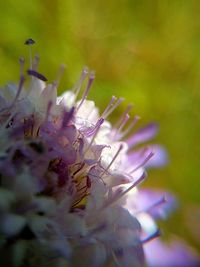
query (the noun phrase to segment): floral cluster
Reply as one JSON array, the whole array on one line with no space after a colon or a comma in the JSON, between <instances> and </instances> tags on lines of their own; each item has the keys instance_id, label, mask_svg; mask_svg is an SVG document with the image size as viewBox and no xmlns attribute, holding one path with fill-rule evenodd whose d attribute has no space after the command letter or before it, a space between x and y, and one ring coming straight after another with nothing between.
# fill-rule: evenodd
<instances>
[{"instance_id":1,"label":"floral cluster","mask_svg":"<svg viewBox=\"0 0 200 267\"><path fill-rule=\"evenodd\" d=\"M157 124L150 124L131 135L129 134L140 117L135 117L129 122L130 104L114 126L106 119L122 102L121 98L112 97L104 111L100 114L93 101L86 100L94 78L94 73L84 68L78 81L72 89L57 98L57 89L59 82L59 78L51 84L46 84L47 79L37 71L39 58L35 57L33 63L26 76L30 76L30 85L25 89L25 75L23 71L24 62L21 58L21 73L19 85L10 84L0 90L0 260L4 266L19 266L30 267L34 266L81 267L135 267L150 266L154 267L191 266L197 266L197 258L187 250L183 244L163 245L159 239L160 232L155 222L156 218L165 218L174 204L174 198L168 194L146 190L138 190L138 186L143 182L146 177L145 167L150 165L157 166L164 164L166 157L164 150L158 145L137 148L138 145L154 137L157 131ZM83 89L83 94L79 101L77 99Z\"/></svg>"}]
</instances>

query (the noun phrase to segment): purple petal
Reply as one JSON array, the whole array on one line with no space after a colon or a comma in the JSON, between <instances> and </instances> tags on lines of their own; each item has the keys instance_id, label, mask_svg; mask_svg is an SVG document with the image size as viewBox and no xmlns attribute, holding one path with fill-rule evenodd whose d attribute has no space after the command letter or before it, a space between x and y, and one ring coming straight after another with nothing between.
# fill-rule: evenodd
<instances>
[{"instance_id":1,"label":"purple petal","mask_svg":"<svg viewBox=\"0 0 200 267\"><path fill-rule=\"evenodd\" d=\"M67 136L68 141L71 143L72 143L76 140L77 136L77 131L75 126L73 125L68 126L63 132L63 134L66 138Z\"/></svg>"},{"instance_id":2,"label":"purple petal","mask_svg":"<svg viewBox=\"0 0 200 267\"><path fill-rule=\"evenodd\" d=\"M75 149L74 148L71 144L69 144L65 146L64 151L60 150L60 153L57 154L60 154L63 159L64 159L67 164L71 164L75 163L77 154Z\"/></svg>"},{"instance_id":3,"label":"purple petal","mask_svg":"<svg viewBox=\"0 0 200 267\"><path fill-rule=\"evenodd\" d=\"M200 260L199 258L192 249L182 242L178 241L174 241L169 244L165 244L163 243L158 239L156 239L144 245L144 249L146 258L147 260L147 265L150 267L196 267L200 266Z\"/></svg>"},{"instance_id":4,"label":"purple petal","mask_svg":"<svg viewBox=\"0 0 200 267\"><path fill-rule=\"evenodd\" d=\"M134 135L127 140L129 147L132 147L136 145L147 141L151 139L156 136L156 135L158 131L158 125L155 123L151 123L144 127L139 129Z\"/></svg>"},{"instance_id":5,"label":"purple petal","mask_svg":"<svg viewBox=\"0 0 200 267\"><path fill-rule=\"evenodd\" d=\"M62 129L63 129L69 125L67 124L71 121L69 120L72 120L74 113L74 107L73 107L67 112L68 111L64 111L62 125Z\"/></svg>"}]
</instances>

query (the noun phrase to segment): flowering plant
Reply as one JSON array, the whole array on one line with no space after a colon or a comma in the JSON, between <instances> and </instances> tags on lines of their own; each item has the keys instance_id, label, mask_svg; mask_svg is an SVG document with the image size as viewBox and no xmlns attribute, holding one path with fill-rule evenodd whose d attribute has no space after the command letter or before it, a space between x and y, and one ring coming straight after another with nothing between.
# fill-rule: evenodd
<instances>
[{"instance_id":1,"label":"flowering plant","mask_svg":"<svg viewBox=\"0 0 200 267\"><path fill-rule=\"evenodd\" d=\"M155 145L137 148L136 145L153 138L157 131L157 124L150 124L134 133L131 137L126 138L140 117L137 116L128 124L130 104L113 127L107 119L122 101L113 96L101 116L93 101L87 100L88 93L94 79L94 73L84 68L78 81L72 89L57 98L57 89L59 82L59 78L51 84L46 84L47 79L37 71L38 65L38 57L35 58L31 67L27 72L30 77L30 85L26 90L24 84L25 77L23 70L24 60L21 59L21 73L19 85L9 84L0 90L0 237L1 261L4 266L82 266L109 267L120 266L124 267L147 266L159 267L182 266L196 266L198 259L181 243L175 243L170 246L162 243L156 238L161 234L154 219L166 217L175 202L173 197L166 193L149 190L138 190L138 186L143 182L146 177L145 166L163 165L167 156L161 146ZM85 80L87 81L82 97L77 101Z\"/></svg>"}]
</instances>

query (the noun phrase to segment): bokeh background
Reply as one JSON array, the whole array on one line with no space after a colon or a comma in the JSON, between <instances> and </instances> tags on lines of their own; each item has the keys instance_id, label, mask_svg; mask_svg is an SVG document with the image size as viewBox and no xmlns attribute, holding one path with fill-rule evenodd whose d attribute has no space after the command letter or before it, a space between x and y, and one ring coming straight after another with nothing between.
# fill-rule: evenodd
<instances>
[{"instance_id":1,"label":"bokeh background","mask_svg":"<svg viewBox=\"0 0 200 267\"><path fill-rule=\"evenodd\" d=\"M139 114L142 118L138 126L150 121L157 121L160 125L160 133L156 140L167 148L169 155L169 164L161 170L150 170L148 181L143 185L159 188L165 188L176 195L181 205L178 210L163 227L166 235L177 235L185 239L198 250L200 246L200 179L199 174L200 160L200 146L199 142L200 118L200 51L200 1L196 0L185 1L177 0L169 1L149 0L76 0L36 0L32 1L0 0L0 84L4 85L9 81L17 81L19 74L18 58L22 55L28 59L28 51L23 42L28 38L32 38L37 42L33 49L33 53L39 53L41 57L40 71L51 80L55 79L60 63L66 63L67 69L60 85L60 92L71 87L78 77L81 70L84 65L96 71L96 80L89 98L94 98L102 110L112 95L123 96L127 99L117 111L116 117L129 102L134 103L134 109L132 114Z\"/></svg>"}]
</instances>

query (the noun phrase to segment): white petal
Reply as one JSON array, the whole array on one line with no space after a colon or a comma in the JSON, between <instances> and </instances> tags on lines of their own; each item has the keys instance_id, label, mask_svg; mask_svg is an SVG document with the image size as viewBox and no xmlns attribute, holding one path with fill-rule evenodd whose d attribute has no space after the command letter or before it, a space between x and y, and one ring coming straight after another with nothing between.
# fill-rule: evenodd
<instances>
[{"instance_id":1,"label":"white petal","mask_svg":"<svg viewBox=\"0 0 200 267\"><path fill-rule=\"evenodd\" d=\"M26 223L26 219L23 217L16 214L5 214L0 220L0 226L1 232L5 234L5 235L12 236L19 233L25 225Z\"/></svg>"}]
</instances>

